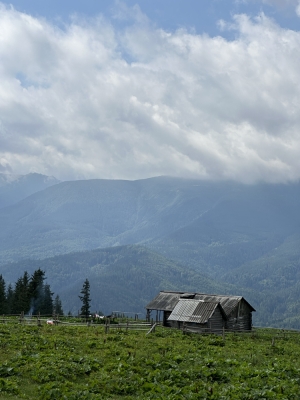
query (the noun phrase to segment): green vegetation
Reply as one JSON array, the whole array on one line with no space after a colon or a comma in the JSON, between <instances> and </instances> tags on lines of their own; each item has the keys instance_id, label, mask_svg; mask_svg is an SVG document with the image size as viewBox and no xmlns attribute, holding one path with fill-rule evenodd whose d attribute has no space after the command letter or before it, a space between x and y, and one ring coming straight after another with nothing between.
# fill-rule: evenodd
<instances>
[{"instance_id":1,"label":"green vegetation","mask_svg":"<svg viewBox=\"0 0 300 400\"><path fill-rule=\"evenodd\" d=\"M1 267L3 276L7 282L15 281L18 272L25 269L30 272L39 268L45 270L48 280L51 284L51 288L55 293L59 293L66 313L70 310L76 316L82 305L78 297L85 277L90 281L91 311L101 310L107 315L113 311L145 313L145 306L161 290L201 291L205 293L240 294L239 290L231 285L218 284L204 275L194 270L175 263L156 253L141 246L119 246L111 248L94 250L63 255L41 260L25 260L21 262L6 265Z\"/></svg>"},{"instance_id":2,"label":"green vegetation","mask_svg":"<svg viewBox=\"0 0 300 400\"><path fill-rule=\"evenodd\" d=\"M13 290L11 283L6 290L6 286L4 278L0 274L0 314L19 314L23 313L27 314L30 312L35 315L39 313L45 315L51 314L55 311L56 313L63 314L62 312L61 302L58 295L56 296L55 303L53 305L52 293L49 284L44 283L46 273L39 268L29 277L27 270L24 272L23 276L18 279Z\"/></svg>"},{"instance_id":3,"label":"green vegetation","mask_svg":"<svg viewBox=\"0 0 300 400\"><path fill-rule=\"evenodd\" d=\"M253 313L253 322L255 326L265 326L300 329L299 309L300 305L299 297L300 291L300 286L294 283L295 290L291 290L291 285L276 292L267 286L257 291L254 285L248 288L239 283L242 279L242 273L236 276L237 285L219 282L192 268L178 264L142 246L130 245L67 254L42 260L25 260L17 263L4 265L1 269L6 282L14 282L20 271L25 269L31 274L40 268L45 271L52 290L60 296L66 314L69 310L76 316L80 311L82 304L78 298L85 277L90 281L91 311L102 310L106 316L113 311L145 313L145 306L160 290L191 291L213 294L243 295L257 311ZM244 273L251 274L250 269ZM249 286L251 280L249 275Z\"/></svg>"},{"instance_id":4,"label":"green vegetation","mask_svg":"<svg viewBox=\"0 0 300 400\"><path fill-rule=\"evenodd\" d=\"M90 301L91 303L90 294L90 284L88 279L86 279L83 285L81 292L81 297L79 294L79 299L82 301L81 314L83 317L84 315L87 321L90 313Z\"/></svg>"},{"instance_id":5,"label":"green vegetation","mask_svg":"<svg viewBox=\"0 0 300 400\"><path fill-rule=\"evenodd\" d=\"M286 332L271 330L260 330L247 334L226 334L225 341L220 337L213 335L183 335L181 331L158 327L155 333L146 336L144 331L116 331L105 335L103 325L81 326L29 326L9 323L0 325L0 398L57 400L131 399L212 399L225 400L242 399L246 400L275 399L298 399L300 390L300 334L295 332Z\"/></svg>"}]
</instances>

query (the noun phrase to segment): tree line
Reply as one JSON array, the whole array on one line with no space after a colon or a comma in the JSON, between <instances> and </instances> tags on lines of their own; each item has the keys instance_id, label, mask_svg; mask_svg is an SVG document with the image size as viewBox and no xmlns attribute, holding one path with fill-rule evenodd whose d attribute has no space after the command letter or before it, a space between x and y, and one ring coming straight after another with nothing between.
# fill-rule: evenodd
<instances>
[{"instance_id":1,"label":"tree line","mask_svg":"<svg viewBox=\"0 0 300 400\"><path fill-rule=\"evenodd\" d=\"M49 284L45 283L45 272L38 268L30 277L27 271L17 280L14 286L10 284L6 287L5 281L0 274L0 314L21 314L21 313L37 315L39 313L42 315L58 314L63 315L62 303L58 295L53 300L53 292L52 292Z\"/></svg>"}]
</instances>

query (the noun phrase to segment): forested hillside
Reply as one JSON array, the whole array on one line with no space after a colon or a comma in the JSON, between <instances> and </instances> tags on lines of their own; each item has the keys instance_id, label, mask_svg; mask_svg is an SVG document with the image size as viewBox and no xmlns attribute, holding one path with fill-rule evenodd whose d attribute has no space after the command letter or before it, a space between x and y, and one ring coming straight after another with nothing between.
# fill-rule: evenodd
<instances>
[{"instance_id":1,"label":"forested hillside","mask_svg":"<svg viewBox=\"0 0 300 400\"><path fill-rule=\"evenodd\" d=\"M299 291L300 285L296 283L287 290L275 291L267 287L256 290L254 285L250 290L246 284L241 285L237 279L236 284L222 283L190 268L176 263L142 246L130 245L68 254L41 260L27 260L2 266L3 275L6 281L14 282L18 275L17 271L26 270L30 273L39 268L45 270L48 284L50 284L55 296L59 295L62 301L65 312L77 313L81 304L78 297L84 280L88 278L91 285L92 310L109 314L113 311L145 313L145 305L161 290L175 290L216 294L228 294L244 296L257 311L253 315L254 325L300 328L300 319L298 315L299 303Z\"/></svg>"},{"instance_id":2,"label":"forested hillside","mask_svg":"<svg viewBox=\"0 0 300 400\"><path fill-rule=\"evenodd\" d=\"M209 183L197 181L171 178L154 178L140 181L121 181L99 180L64 182L32 195L13 206L0 210L0 252L1 260L14 260L29 257L34 257L38 258L75 251L122 244L139 243L146 243L163 237L189 224L208 210L212 204L234 188L235 184L228 185L222 184L213 185Z\"/></svg>"},{"instance_id":3,"label":"forested hillside","mask_svg":"<svg viewBox=\"0 0 300 400\"><path fill-rule=\"evenodd\" d=\"M175 290L198 291L209 293L237 293L238 289L229 284L225 285L220 284L190 268L179 265L152 251L140 246L122 246L63 255L41 260L26 260L17 263L1 266L2 274L6 281L13 282L18 278L20 270L25 270L30 273L39 268L45 271L47 280L55 294L59 294L66 312L76 313L80 307L80 301L78 297L84 280L88 278L91 285L92 308L107 313L118 310L145 313L145 305L161 290Z\"/></svg>"},{"instance_id":4,"label":"forested hillside","mask_svg":"<svg viewBox=\"0 0 300 400\"><path fill-rule=\"evenodd\" d=\"M40 258L75 251L126 244L143 243L170 257L202 270L211 275L216 275L238 267L245 263L259 258L286 241L291 236L300 233L300 215L299 210L300 184L280 185L245 185L229 182L222 183L162 177L136 181L121 181L99 180L64 182L32 195L10 207L0 210L0 258L2 262L26 258Z\"/></svg>"},{"instance_id":5,"label":"forested hillside","mask_svg":"<svg viewBox=\"0 0 300 400\"><path fill-rule=\"evenodd\" d=\"M259 302L258 320L268 325L272 323L300 327L297 316L300 270L300 184L273 185L269 184L246 185L232 182L212 182L164 177L134 181L104 180L72 181L57 184L35 193L16 203L0 210L0 262L3 272L8 262L29 259L43 259L68 253L124 245L139 244L152 250L151 262L146 263L150 276L144 279L141 291L135 291L135 298L131 299L131 292L125 293L129 288L131 280L137 286L141 274L130 273L128 257L122 267L113 257L113 262L98 262L101 267L91 261L79 263L81 255L57 257L59 273L53 281L62 282L67 306L72 308L78 299L74 293L78 293L87 270L100 291L108 290L105 296L107 303L93 304L97 308L109 308L114 297L106 287L113 287L125 296L126 302L115 303L114 309L123 304L134 305L141 309L156 290L163 289L193 287L198 291L202 290L198 278L194 282L190 278L186 281L168 276L168 269L172 270L172 265L181 265L182 274L195 274L203 280L205 276L213 279L212 291L220 293L234 283L237 294L245 293ZM17 275L29 266L27 260L10 267L17 270ZM157 265L163 265L161 275L157 275ZM158 253L165 257L163 263L157 260ZM150 285L152 272L155 276L155 285ZM43 267L40 261L32 268ZM112 275L116 264L119 269ZM55 290L61 290L58 283ZM125 281L129 286L123 288ZM203 292L210 287L204 286Z\"/></svg>"}]
</instances>

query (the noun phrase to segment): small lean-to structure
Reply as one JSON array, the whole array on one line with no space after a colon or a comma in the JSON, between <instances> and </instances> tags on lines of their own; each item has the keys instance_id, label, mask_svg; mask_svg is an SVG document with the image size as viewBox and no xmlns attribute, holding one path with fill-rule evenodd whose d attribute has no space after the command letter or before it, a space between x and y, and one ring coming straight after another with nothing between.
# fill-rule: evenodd
<instances>
[{"instance_id":1,"label":"small lean-to structure","mask_svg":"<svg viewBox=\"0 0 300 400\"><path fill-rule=\"evenodd\" d=\"M197 331L218 332L223 329L231 331L248 331L252 329L252 312L256 310L241 296L213 295L197 293L192 293L168 291L161 291L146 307L148 320L150 320L152 311L156 312L155 320L162 322L164 326L180 328L189 327Z\"/></svg>"},{"instance_id":2,"label":"small lean-to structure","mask_svg":"<svg viewBox=\"0 0 300 400\"><path fill-rule=\"evenodd\" d=\"M168 326L180 329L185 329L194 330L198 332L221 332L225 326L226 316L222 307L218 302L205 301L192 299L180 299L168 318Z\"/></svg>"}]
</instances>

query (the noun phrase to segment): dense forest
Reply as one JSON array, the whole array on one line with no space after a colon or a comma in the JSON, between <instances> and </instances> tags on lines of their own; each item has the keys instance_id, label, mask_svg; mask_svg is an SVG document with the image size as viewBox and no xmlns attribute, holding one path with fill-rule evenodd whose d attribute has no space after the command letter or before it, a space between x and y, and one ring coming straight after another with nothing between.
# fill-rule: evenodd
<instances>
[{"instance_id":1,"label":"dense forest","mask_svg":"<svg viewBox=\"0 0 300 400\"><path fill-rule=\"evenodd\" d=\"M253 316L253 321L256 326L271 326L300 328L300 321L298 310L299 299L297 290L291 292L285 291L273 292L266 290L257 291L253 288L247 288L237 285L217 281L193 269L174 262L142 246L120 246L116 247L67 254L42 260L27 260L17 263L8 264L2 267L3 272L9 281L14 281L16 278L15 274L22 268L32 272L38 268L44 269L54 291L60 294L64 308L65 313L79 314L81 305L78 295L82 287L83 276L88 278L91 286L91 311L100 310L107 315L114 311L140 313L144 317L146 304L161 290L169 290L243 296L256 310ZM288 303L284 301L284 296L290 299Z\"/></svg>"},{"instance_id":2,"label":"dense forest","mask_svg":"<svg viewBox=\"0 0 300 400\"><path fill-rule=\"evenodd\" d=\"M2 275L8 283L6 291L6 298L11 299L12 286L9 282L16 282L14 291L17 291L14 308L10 308L11 312L17 313L24 310L28 310L29 304L27 294L25 306L23 300L24 296L17 293L23 289L30 287L27 273L18 279L19 271L25 270L34 276L34 270L45 270L54 293L59 293L65 313L78 314L82 306L79 298L84 276L89 280L91 287L91 311L100 310L107 315L114 311L138 313L145 316L145 306L161 290L169 290L243 296L257 310L253 315L253 322L255 326L267 326L300 329L300 319L298 311L300 306L299 294L300 287L297 281L285 286L280 277L280 269L268 278L274 280L279 280L277 292L267 285L256 290L255 285L251 285L251 270L245 272L249 277L248 287L239 283L243 278L242 274L236 276L236 285L221 282L193 269L170 260L157 253L142 246L121 246L67 254L53 257L42 260L24 260L17 263L10 263L2 266ZM43 284L49 299L50 289L47 284ZM12 304L10 299L5 304Z\"/></svg>"},{"instance_id":3,"label":"dense forest","mask_svg":"<svg viewBox=\"0 0 300 400\"><path fill-rule=\"evenodd\" d=\"M61 301L58 294L53 301L53 295L49 284L45 283L45 272L38 268L30 277L27 271L17 280L14 286L10 284L6 287L5 281L2 275L0 275L0 314L20 314L22 313L27 314L29 313L35 315L39 314L44 315L58 314L62 315L63 311Z\"/></svg>"}]
</instances>

